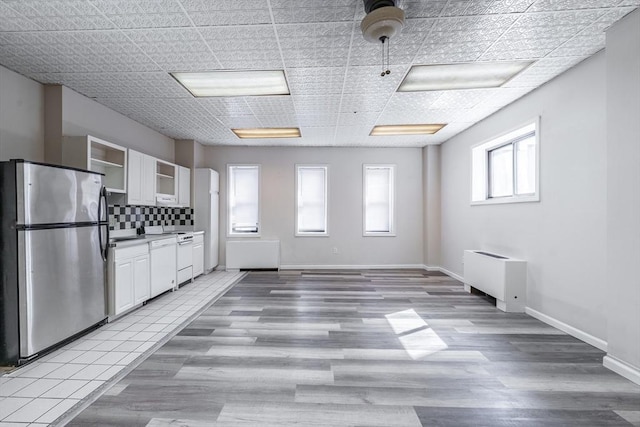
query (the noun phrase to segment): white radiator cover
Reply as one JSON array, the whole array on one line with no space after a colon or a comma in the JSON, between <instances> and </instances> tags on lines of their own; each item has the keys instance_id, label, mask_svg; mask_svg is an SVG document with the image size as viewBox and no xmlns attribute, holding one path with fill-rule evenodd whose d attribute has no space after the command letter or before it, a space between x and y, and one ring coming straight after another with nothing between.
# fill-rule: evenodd
<instances>
[{"instance_id":1,"label":"white radiator cover","mask_svg":"<svg viewBox=\"0 0 640 427\"><path fill-rule=\"evenodd\" d=\"M235 241L226 241L226 270L253 269L264 269L279 268L280 262L280 240L249 240Z\"/></svg>"},{"instance_id":2,"label":"white radiator cover","mask_svg":"<svg viewBox=\"0 0 640 427\"><path fill-rule=\"evenodd\" d=\"M495 254L487 255L478 250L464 250L464 283L488 294L496 298L496 306L506 312L524 312L526 305L526 261L505 257Z\"/></svg>"}]
</instances>

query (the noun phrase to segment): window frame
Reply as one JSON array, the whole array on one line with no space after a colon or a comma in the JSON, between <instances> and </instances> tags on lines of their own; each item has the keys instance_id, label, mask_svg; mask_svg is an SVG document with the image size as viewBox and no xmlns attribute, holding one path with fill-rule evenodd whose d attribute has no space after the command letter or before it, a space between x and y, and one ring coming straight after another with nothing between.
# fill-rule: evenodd
<instances>
[{"instance_id":1,"label":"window frame","mask_svg":"<svg viewBox=\"0 0 640 427\"><path fill-rule=\"evenodd\" d=\"M295 195L294 206L295 210L294 215L294 233L295 237L329 237L329 165L325 164L295 164ZM304 168L315 169L324 169L324 183L325 187L324 198L325 224L325 230L322 232L318 232L300 231L299 228L298 202L299 194L299 188L300 179L299 170Z\"/></svg>"},{"instance_id":2,"label":"window frame","mask_svg":"<svg viewBox=\"0 0 640 427\"><path fill-rule=\"evenodd\" d=\"M236 237L243 238L247 237L251 238L260 237L262 229L261 216L261 164L227 164L227 183L226 187L227 195L227 218L226 237ZM258 214L258 218L257 231L244 233L233 232L232 228L231 213L232 206L231 205L231 170L238 167L256 167L258 171L258 188L257 190L258 194L257 198Z\"/></svg>"},{"instance_id":3,"label":"window frame","mask_svg":"<svg viewBox=\"0 0 640 427\"><path fill-rule=\"evenodd\" d=\"M363 164L362 174L362 190L363 194L362 205L362 227L363 237L396 237L396 164ZM366 231L366 214L367 202L366 198L367 182L367 171L369 168L374 169L378 169L383 168L390 169L391 173L390 186L389 185L390 199L389 207L390 213L390 230L382 232L378 231Z\"/></svg>"},{"instance_id":4,"label":"window frame","mask_svg":"<svg viewBox=\"0 0 640 427\"><path fill-rule=\"evenodd\" d=\"M540 202L540 116L521 124L499 135L471 147L471 166L470 205L478 205L535 202ZM492 151L502 148L512 144L513 187L511 195L501 196L491 196L491 165L490 156ZM517 194L517 182L518 168L517 153L518 143L529 138L532 133L535 140L535 192L531 193ZM482 198L476 198L481 188Z\"/></svg>"}]
</instances>

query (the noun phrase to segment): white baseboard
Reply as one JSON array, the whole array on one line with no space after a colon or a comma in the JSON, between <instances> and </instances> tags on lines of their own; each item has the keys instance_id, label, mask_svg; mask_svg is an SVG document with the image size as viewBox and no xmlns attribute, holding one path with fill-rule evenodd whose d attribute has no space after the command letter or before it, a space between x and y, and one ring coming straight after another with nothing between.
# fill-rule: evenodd
<instances>
[{"instance_id":1,"label":"white baseboard","mask_svg":"<svg viewBox=\"0 0 640 427\"><path fill-rule=\"evenodd\" d=\"M280 270L336 270L343 269L347 270L356 269L370 270L383 269L423 269L423 264L396 264L382 265L378 264L376 265L280 265Z\"/></svg>"},{"instance_id":2,"label":"white baseboard","mask_svg":"<svg viewBox=\"0 0 640 427\"><path fill-rule=\"evenodd\" d=\"M425 266L426 271L438 271L443 273L459 281L464 283L464 278L461 276L446 269L442 267L433 267Z\"/></svg>"},{"instance_id":3,"label":"white baseboard","mask_svg":"<svg viewBox=\"0 0 640 427\"><path fill-rule=\"evenodd\" d=\"M572 326L540 312L529 307L525 307L525 313L539 320L564 332L599 349L606 352L607 350L607 342Z\"/></svg>"},{"instance_id":4,"label":"white baseboard","mask_svg":"<svg viewBox=\"0 0 640 427\"><path fill-rule=\"evenodd\" d=\"M639 385L640 385L640 370L636 367L630 365L614 357L615 356L606 355L603 359L603 366Z\"/></svg>"}]
</instances>

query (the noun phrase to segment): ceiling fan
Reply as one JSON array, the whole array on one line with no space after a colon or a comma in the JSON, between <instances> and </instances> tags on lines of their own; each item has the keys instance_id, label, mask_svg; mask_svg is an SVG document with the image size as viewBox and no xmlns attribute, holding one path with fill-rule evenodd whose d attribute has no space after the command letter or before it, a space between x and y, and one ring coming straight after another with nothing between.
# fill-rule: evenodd
<instances>
[{"instance_id":1,"label":"ceiling fan","mask_svg":"<svg viewBox=\"0 0 640 427\"><path fill-rule=\"evenodd\" d=\"M405 22L405 14L403 10L396 6L396 0L363 0L364 4L364 9L367 14L361 22L361 29L364 39L373 43L381 43L382 49L382 69L381 76L383 77L391 72L389 68L389 49L390 39L401 32Z\"/></svg>"}]
</instances>

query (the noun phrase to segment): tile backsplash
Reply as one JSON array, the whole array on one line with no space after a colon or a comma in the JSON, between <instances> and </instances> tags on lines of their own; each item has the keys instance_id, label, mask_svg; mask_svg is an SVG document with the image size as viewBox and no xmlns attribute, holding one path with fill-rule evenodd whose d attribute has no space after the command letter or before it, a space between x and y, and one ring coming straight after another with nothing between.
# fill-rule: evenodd
<instances>
[{"instance_id":1,"label":"tile backsplash","mask_svg":"<svg viewBox=\"0 0 640 427\"><path fill-rule=\"evenodd\" d=\"M155 207L149 206L114 205L109 207L110 230L138 228L144 226L193 226L193 209L189 208Z\"/></svg>"}]
</instances>

